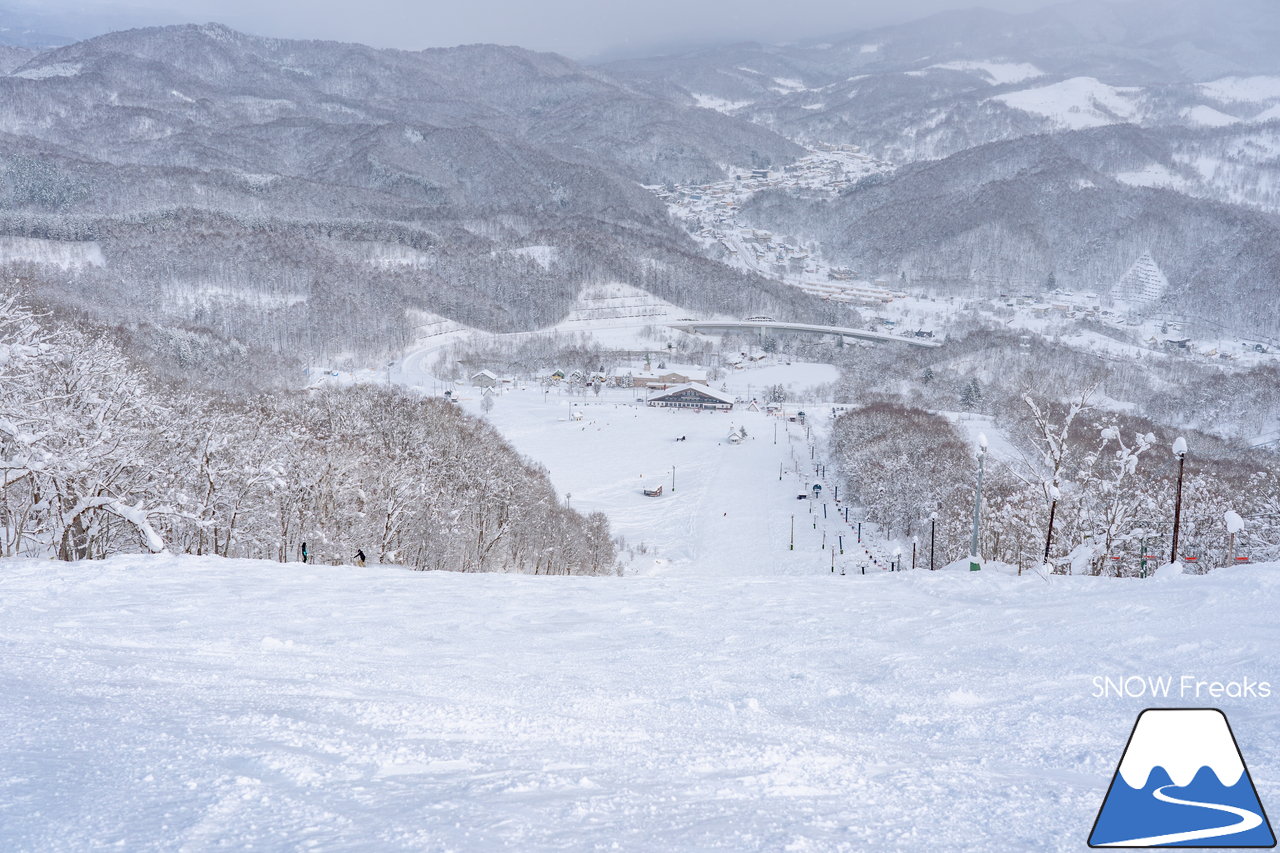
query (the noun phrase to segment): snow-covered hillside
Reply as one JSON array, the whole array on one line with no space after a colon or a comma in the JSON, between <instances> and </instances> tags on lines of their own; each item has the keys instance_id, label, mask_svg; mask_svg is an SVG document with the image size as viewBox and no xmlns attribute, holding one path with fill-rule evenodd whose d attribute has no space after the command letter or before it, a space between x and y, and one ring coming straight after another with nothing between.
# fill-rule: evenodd
<instances>
[{"instance_id":1,"label":"snow-covered hillside","mask_svg":"<svg viewBox=\"0 0 1280 853\"><path fill-rule=\"evenodd\" d=\"M1141 91L1135 88L1111 86L1089 77L1079 77L1046 86L1026 89L995 96L993 98L1019 110L1046 117L1059 126L1072 129L1095 127L1135 119L1137 112L1134 99Z\"/></svg>"},{"instance_id":2,"label":"snow-covered hillside","mask_svg":"<svg viewBox=\"0 0 1280 853\"><path fill-rule=\"evenodd\" d=\"M160 556L71 565L30 561L0 563L0 848L7 850L337 849L434 850L1081 850L1133 721L1149 699L1094 699L1092 676L1191 674L1204 678L1280 680L1274 612L1280 604L1280 564L1146 582L939 572L778 578L765 566L744 566L741 577L684 575L604 579L470 575ZM1266 804L1279 796L1280 727L1268 701L1221 699Z\"/></svg>"}]
</instances>

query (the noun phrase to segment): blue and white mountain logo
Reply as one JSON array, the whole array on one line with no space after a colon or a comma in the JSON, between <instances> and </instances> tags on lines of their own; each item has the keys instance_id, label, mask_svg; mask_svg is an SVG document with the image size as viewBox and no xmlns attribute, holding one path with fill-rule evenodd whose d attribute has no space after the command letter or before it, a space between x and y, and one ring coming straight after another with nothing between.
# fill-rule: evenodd
<instances>
[{"instance_id":1,"label":"blue and white mountain logo","mask_svg":"<svg viewBox=\"0 0 1280 853\"><path fill-rule=\"evenodd\" d=\"M1139 715L1090 836L1088 845L1095 848L1136 847L1275 848L1276 840L1225 715L1217 709L1147 709Z\"/></svg>"}]
</instances>

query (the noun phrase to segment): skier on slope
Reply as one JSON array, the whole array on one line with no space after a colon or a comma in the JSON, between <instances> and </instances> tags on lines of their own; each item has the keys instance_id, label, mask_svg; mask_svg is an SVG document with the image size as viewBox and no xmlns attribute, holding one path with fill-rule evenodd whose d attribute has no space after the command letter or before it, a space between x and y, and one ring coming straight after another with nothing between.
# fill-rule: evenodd
<instances>
[{"instance_id":1,"label":"skier on slope","mask_svg":"<svg viewBox=\"0 0 1280 853\"><path fill-rule=\"evenodd\" d=\"M355 556L355 562L358 567L364 567L366 562L366 558L364 553L362 549L358 549Z\"/></svg>"},{"instance_id":2,"label":"skier on slope","mask_svg":"<svg viewBox=\"0 0 1280 853\"><path fill-rule=\"evenodd\" d=\"M301 557L304 564L308 562L308 551L306 543L302 541L301 546Z\"/></svg>"}]
</instances>

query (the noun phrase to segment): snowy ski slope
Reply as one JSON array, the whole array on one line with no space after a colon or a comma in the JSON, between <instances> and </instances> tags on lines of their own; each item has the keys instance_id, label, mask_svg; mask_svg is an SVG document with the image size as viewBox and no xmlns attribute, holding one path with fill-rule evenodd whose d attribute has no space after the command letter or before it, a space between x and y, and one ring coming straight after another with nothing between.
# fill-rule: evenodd
<instances>
[{"instance_id":1,"label":"snowy ski slope","mask_svg":"<svg viewBox=\"0 0 1280 853\"><path fill-rule=\"evenodd\" d=\"M1280 681L1276 655L1280 564L1142 582L935 572L836 577L668 575L618 578L421 574L388 567L357 568L161 556L112 559L104 563L0 562L0 845L3 850L596 850L994 851L1081 850L1131 726L1147 698L1093 698L1092 675L1165 674ZM1280 727L1272 699L1167 701L1226 709L1265 804L1280 796Z\"/></svg>"}]
</instances>

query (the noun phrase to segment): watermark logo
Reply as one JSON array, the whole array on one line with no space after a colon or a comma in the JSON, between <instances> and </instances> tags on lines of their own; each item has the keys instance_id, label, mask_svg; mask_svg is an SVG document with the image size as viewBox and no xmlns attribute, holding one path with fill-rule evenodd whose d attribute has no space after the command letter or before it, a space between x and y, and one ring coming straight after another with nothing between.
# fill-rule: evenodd
<instances>
[{"instance_id":1,"label":"watermark logo","mask_svg":"<svg viewBox=\"0 0 1280 853\"><path fill-rule=\"evenodd\" d=\"M1133 675L1107 676L1098 675L1091 678L1091 695L1095 698L1134 698L1196 700L1203 700L1227 698L1236 699L1267 699L1273 696L1271 683L1246 676L1241 678L1223 681L1202 679L1194 675L1165 676Z\"/></svg>"},{"instance_id":2,"label":"watermark logo","mask_svg":"<svg viewBox=\"0 0 1280 853\"><path fill-rule=\"evenodd\" d=\"M1142 847L1273 848L1277 842L1225 715L1218 709L1148 709L1139 714L1089 838L1090 848Z\"/></svg>"}]
</instances>

